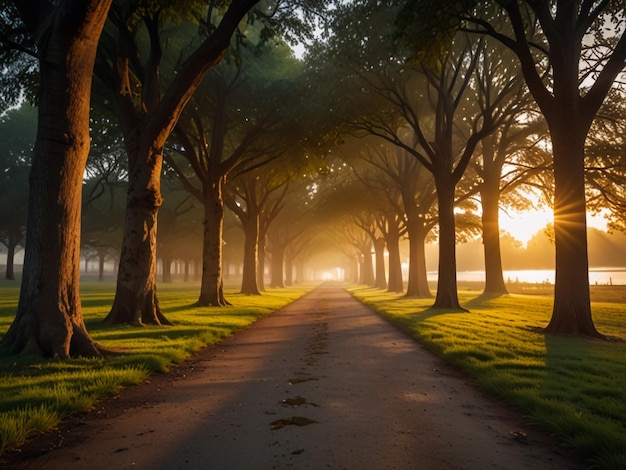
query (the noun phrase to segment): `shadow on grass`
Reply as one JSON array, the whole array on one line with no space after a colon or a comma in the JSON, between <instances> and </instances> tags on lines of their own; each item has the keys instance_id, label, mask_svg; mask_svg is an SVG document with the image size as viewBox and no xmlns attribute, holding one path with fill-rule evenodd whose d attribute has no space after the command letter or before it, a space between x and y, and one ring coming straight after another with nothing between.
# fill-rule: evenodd
<instances>
[{"instance_id":1,"label":"shadow on grass","mask_svg":"<svg viewBox=\"0 0 626 470\"><path fill-rule=\"evenodd\" d=\"M162 308L163 313L165 314L182 312L202 307L198 302L194 302L189 304L170 307L166 308Z\"/></svg>"},{"instance_id":2,"label":"shadow on grass","mask_svg":"<svg viewBox=\"0 0 626 470\"><path fill-rule=\"evenodd\" d=\"M509 294L491 293L485 292L467 302L466 304L468 308L482 308L491 307L492 301L506 296Z\"/></svg>"}]
</instances>

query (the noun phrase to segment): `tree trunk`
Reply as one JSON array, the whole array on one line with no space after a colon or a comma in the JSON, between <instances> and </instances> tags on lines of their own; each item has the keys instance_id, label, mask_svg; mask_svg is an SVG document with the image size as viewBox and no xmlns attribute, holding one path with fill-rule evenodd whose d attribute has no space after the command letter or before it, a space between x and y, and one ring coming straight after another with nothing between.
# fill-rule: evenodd
<instances>
[{"instance_id":1,"label":"tree trunk","mask_svg":"<svg viewBox=\"0 0 626 470\"><path fill-rule=\"evenodd\" d=\"M265 291L265 262L266 258L265 241L265 236L259 232L258 236L257 259L257 286L259 291L261 292Z\"/></svg>"},{"instance_id":2,"label":"tree trunk","mask_svg":"<svg viewBox=\"0 0 626 470\"><path fill-rule=\"evenodd\" d=\"M595 328L592 318L589 288L585 189L584 146L586 131L572 122L571 116L563 116L560 123L552 122L550 126L553 147L555 188L554 209L554 219L556 262L554 304L551 319L545 332L563 335L579 335L595 337L601 336Z\"/></svg>"},{"instance_id":3,"label":"tree trunk","mask_svg":"<svg viewBox=\"0 0 626 470\"><path fill-rule=\"evenodd\" d=\"M247 220L242 221L245 235L244 248L244 257L242 279L242 284L240 293L250 295L261 295L257 283L258 244L259 228L259 219L258 215L248 214Z\"/></svg>"},{"instance_id":4,"label":"tree trunk","mask_svg":"<svg viewBox=\"0 0 626 470\"><path fill-rule=\"evenodd\" d=\"M467 311L460 306L457 289L455 225L454 210L454 199L455 185L447 179L451 176L447 174L447 178L439 178L435 177L436 182L439 218L439 249L438 282L435 301L432 307L435 308L451 310Z\"/></svg>"},{"instance_id":5,"label":"tree trunk","mask_svg":"<svg viewBox=\"0 0 626 470\"><path fill-rule=\"evenodd\" d=\"M485 269L485 284L484 293L492 295L504 295L508 293L504 280L502 265L500 243L499 214L499 179L491 179L486 177L480 193L481 197L482 213L482 229Z\"/></svg>"},{"instance_id":6,"label":"tree trunk","mask_svg":"<svg viewBox=\"0 0 626 470\"><path fill-rule=\"evenodd\" d=\"M400 237L399 231L397 225L393 224L389 224L388 232L386 240L389 257L388 262L389 272L388 291L393 292L400 293L404 291L399 243Z\"/></svg>"},{"instance_id":7,"label":"tree trunk","mask_svg":"<svg viewBox=\"0 0 626 470\"><path fill-rule=\"evenodd\" d=\"M7 244L7 259L5 273L5 278L8 280L15 280L14 268L14 264L15 252L17 247L18 241L21 237L14 237L12 231L9 231L9 236Z\"/></svg>"},{"instance_id":8,"label":"tree trunk","mask_svg":"<svg viewBox=\"0 0 626 470\"><path fill-rule=\"evenodd\" d=\"M127 142L130 165L126 212L124 223L123 239L118 272L115 299L111 310L104 321L108 324L119 324L126 323L134 325L149 324L157 325L170 323L163 314L158 303L156 283L156 240L158 211L162 201L160 190L160 179L162 156L161 152L155 152L151 142L141 143L132 152L132 147L135 142Z\"/></svg>"},{"instance_id":9,"label":"tree trunk","mask_svg":"<svg viewBox=\"0 0 626 470\"><path fill-rule=\"evenodd\" d=\"M271 276L270 287L275 288L285 288L284 275L284 269L285 247L284 245L275 245L272 247L271 268Z\"/></svg>"},{"instance_id":10,"label":"tree trunk","mask_svg":"<svg viewBox=\"0 0 626 470\"><path fill-rule=\"evenodd\" d=\"M368 243L367 245L361 247L361 261L360 280L360 284L371 286L374 286L375 282L373 264L371 251L371 247Z\"/></svg>"},{"instance_id":11,"label":"tree trunk","mask_svg":"<svg viewBox=\"0 0 626 470\"><path fill-rule=\"evenodd\" d=\"M420 298L433 298L428 284L426 264L425 248L426 238L428 231L422 220L417 217L415 221L409 221L408 225L409 243L409 265L408 280L406 296Z\"/></svg>"},{"instance_id":12,"label":"tree trunk","mask_svg":"<svg viewBox=\"0 0 626 470\"><path fill-rule=\"evenodd\" d=\"M169 248L165 248L160 250L161 259L162 265L162 281L165 283L172 283L172 259Z\"/></svg>"},{"instance_id":13,"label":"tree trunk","mask_svg":"<svg viewBox=\"0 0 626 470\"><path fill-rule=\"evenodd\" d=\"M224 296L223 287L223 228L224 218L223 183L224 178L220 177L215 184L207 184L203 186L204 202L204 214L203 261L201 288L200 296L198 300L199 304L205 306L224 306L229 305Z\"/></svg>"},{"instance_id":14,"label":"tree trunk","mask_svg":"<svg viewBox=\"0 0 626 470\"><path fill-rule=\"evenodd\" d=\"M104 270L105 260L106 254L101 252L99 253L98 254L98 259L99 263L98 268L99 266L98 275L98 280L103 282L104 278Z\"/></svg>"},{"instance_id":15,"label":"tree trunk","mask_svg":"<svg viewBox=\"0 0 626 470\"><path fill-rule=\"evenodd\" d=\"M374 287L381 289L386 289L387 287L386 272L384 256L385 250L385 242L384 238L380 237L373 240L373 244L375 253L375 263L376 268L375 279Z\"/></svg>"},{"instance_id":16,"label":"tree trunk","mask_svg":"<svg viewBox=\"0 0 626 470\"><path fill-rule=\"evenodd\" d=\"M185 259L184 262L184 281L185 283L189 282L190 276L189 278L190 270L190 264L191 264L189 259Z\"/></svg>"},{"instance_id":17,"label":"tree trunk","mask_svg":"<svg viewBox=\"0 0 626 470\"><path fill-rule=\"evenodd\" d=\"M57 7L50 3L17 2L27 25L39 40L40 78L37 137L31 166L26 249L20 295L16 317L1 343L1 348L9 353L64 358L71 356L98 356L100 351L87 332L84 322L79 293L80 271L80 223L82 182L89 149L89 100L93 68L98 41L111 1L107 0L73 2L71 8ZM40 11L40 17L45 18L46 25L33 23L34 9L52 9L48 14Z\"/></svg>"},{"instance_id":18,"label":"tree trunk","mask_svg":"<svg viewBox=\"0 0 626 470\"><path fill-rule=\"evenodd\" d=\"M293 257L291 253L291 249L287 249L285 253L285 286L293 286L293 274L294 264Z\"/></svg>"}]
</instances>

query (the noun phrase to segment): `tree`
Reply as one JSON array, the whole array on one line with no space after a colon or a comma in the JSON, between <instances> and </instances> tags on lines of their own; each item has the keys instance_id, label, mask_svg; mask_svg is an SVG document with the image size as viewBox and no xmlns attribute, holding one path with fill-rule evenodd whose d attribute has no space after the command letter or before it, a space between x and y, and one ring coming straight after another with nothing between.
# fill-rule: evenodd
<instances>
[{"instance_id":1,"label":"tree","mask_svg":"<svg viewBox=\"0 0 626 470\"><path fill-rule=\"evenodd\" d=\"M389 202L393 210L392 231L385 231L388 238L390 233L394 239L406 233L409 239L409 274L406 297L428 298L432 297L428 284L426 273L426 263L425 244L429 233L437 223L437 217L435 204L436 196L432 175L422 165L419 161L397 146L380 143L369 146L369 150L364 156L365 160L385 176L378 189L390 197ZM389 252L389 289L395 292L401 292L401 265L393 266L399 263L399 254L397 246L398 241L387 238L387 245ZM399 281L394 281L400 272ZM392 194L399 194L399 199ZM399 224L401 216L402 229Z\"/></svg>"},{"instance_id":2,"label":"tree","mask_svg":"<svg viewBox=\"0 0 626 470\"><path fill-rule=\"evenodd\" d=\"M226 203L239 219L245 235L243 268L241 290L241 294L260 295L263 288L264 263L259 260L259 247L271 222L278 214L282 208L281 201L287 188L288 181L287 176L279 171L266 171L262 168L256 168L252 170L244 170L228 185Z\"/></svg>"},{"instance_id":3,"label":"tree","mask_svg":"<svg viewBox=\"0 0 626 470\"><path fill-rule=\"evenodd\" d=\"M309 188L310 178L298 171L297 175L292 175L285 191L275 193L275 200L273 205L279 210L266 231L266 236L268 243L268 250L271 254L270 273L270 287L275 288L293 284L293 260L304 249L303 244L311 241L313 237L312 226L310 218L312 209Z\"/></svg>"},{"instance_id":4,"label":"tree","mask_svg":"<svg viewBox=\"0 0 626 470\"><path fill-rule=\"evenodd\" d=\"M404 292L399 242L401 237L406 233L406 219L402 199L401 189L394 184L394 175L390 168L385 166L389 163L386 152L390 146L370 144L366 144L360 153L362 159L368 163L365 169L360 169L357 164L352 165L353 170L366 190L368 195L365 200L372 200L367 204L369 213L374 217L374 227L369 227L367 222L360 226L370 234L375 248L376 258L376 287L387 288L389 292ZM389 281L384 280L385 272L384 250L385 246L387 248Z\"/></svg>"},{"instance_id":5,"label":"tree","mask_svg":"<svg viewBox=\"0 0 626 470\"><path fill-rule=\"evenodd\" d=\"M99 271L98 276L99 280L104 280L104 264L107 258L117 260L120 252L121 231L124 214L125 195L128 173L123 146L119 132L114 123L99 109L92 109L91 120L93 132L91 149L85 172L83 190L81 247L87 264L90 257L98 257Z\"/></svg>"},{"instance_id":6,"label":"tree","mask_svg":"<svg viewBox=\"0 0 626 470\"><path fill-rule=\"evenodd\" d=\"M551 135L554 178L554 218L556 265L554 303L551 320L546 328L548 333L599 337L592 318L589 291L585 185L585 143L592 123L617 77L623 72L626 60L626 34L624 30L624 2L617 2L581 0L568 2L523 2L513 1L499 2L499 6L508 19L508 27L499 27L490 21L491 17L466 15L467 29L494 37L514 52L519 59L526 84L546 120ZM541 34L539 43L533 35L536 25Z\"/></svg>"},{"instance_id":7,"label":"tree","mask_svg":"<svg viewBox=\"0 0 626 470\"><path fill-rule=\"evenodd\" d=\"M186 112L175 133L180 145L174 147L189 163L197 180L197 185L193 183L180 165L170 160L183 184L203 205L205 211L204 226L203 271L199 304L219 306L227 304L223 291L222 266L223 226L224 210L223 189L225 181L245 167L262 166L276 157L276 150L292 140L294 129L286 130L287 126L293 127L296 99L292 84L299 71L299 67L292 57L290 49L282 42L271 46L253 45L238 50L231 60L222 63L209 74L193 101L193 109Z\"/></svg>"},{"instance_id":8,"label":"tree","mask_svg":"<svg viewBox=\"0 0 626 470\"><path fill-rule=\"evenodd\" d=\"M28 179L29 166L36 129L36 109L24 103L20 108L8 111L0 120L0 139L3 143L4 148L0 152L0 242L7 247L7 260L5 276L7 280L15 280L14 269L14 257L19 247L24 245L25 230L27 217Z\"/></svg>"},{"instance_id":9,"label":"tree","mask_svg":"<svg viewBox=\"0 0 626 470\"><path fill-rule=\"evenodd\" d=\"M482 109L473 108L470 84L474 78L477 62L484 51L480 42L472 44L467 37L459 36L447 52L434 64L421 63L413 67L382 66L372 74L366 72L361 75L369 90L387 102L394 112L400 112L404 122L400 125L380 114L369 117L365 116L354 123L355 128L370 135L377 136L403 149L415 158L433 175L437 197L439 233L439 260L437 293L433 307L464 311L458 300L456 278L455 219L454 212L456 187L468 166L478 143L498 125L498 121L489 119L494 103L489 107Z\"/></svg>"},{"instance_id":10,"label":"tree","mask_svg":"<svg viewBox=\"0 0 626 470\"><path fill-rule=\"evenodd\" d=\"M31 354L63 358L80 355L89 356L99 355L101 350L88 334L84 323L79 294L80 245L80 220L82 180L89 151L89 98L94 63L98 40L112 0L95 0L75 1L67 0L55 2L19 1L16 6L27 29L36 41L40 74L37 134L31 168L25 261L19 301L15 319L2 341L2 349L11 353Z\"/></svg>"},{"instance_id":11,"label":"tree","mask_svg":"<svg viewBox=\"0 0 626 470\"><path fill-rule=\"evenodd\" d=\"M167 14L179 15L172 4L167 10L159 7L126 11L123 4L112 12L111 23L114 27L115 40L99 63L100 74L114 90L114 99L129 158L129 181L124 232L114 305L104 321L108 323L153 324L170 324L159 307L156 290L156 236L158 211L161 204L160 180L164 145L175 127L184 108L208 71L220 61L230 44L233 33L237 30L242 19L259 0L232 0L225 12L219 11L213 3L208 10L206 27L210 33L177 68L176 73L161 96L160 64L163 53L159 29ZM138 63L137 56L139 49L136 39L139 21L143 23L148 37L148 55L144 64ZM215 15L221 17L217 26L211 25ZM135 96L135 85L140 85L140 96Z\"/></svg>"},{"instance_id":12,"label":"tree","mask_svg":"<svg viewBox=\"0 0 626 470\"><path fill-rule=\"evenodd\" d=\"M478 106L489 111L490 115L484 118L502 123L488 136L481 141L478 157L470 165L477 175L476 182L480 196L483 246L485 266L485 294L500 295L508 293L503 279L500 243L499 213L502 196L509 193L509 203L515 200L510 194L523 183L528 181L538 173L546 169L542 162L531 161L532 152L524 152L544 136L544 127L538 119L522 77L519 73L517 62L511 53L499 43L490 38L484 43L485 51L477 62L476 79L472 85L476 93ZM517 205L522 201L527 203L527 199L517 195ZM503 174L506 164L508 173Z\"/></svg>"}]
</instances>

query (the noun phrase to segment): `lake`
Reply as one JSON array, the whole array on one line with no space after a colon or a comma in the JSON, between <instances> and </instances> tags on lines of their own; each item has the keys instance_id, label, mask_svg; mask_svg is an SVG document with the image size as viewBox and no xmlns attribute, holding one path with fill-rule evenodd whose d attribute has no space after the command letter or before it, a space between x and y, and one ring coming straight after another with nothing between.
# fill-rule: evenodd
<instances>
[{"instance_id":1,"label":"lake","mask_svg":"<svg viewBox=\"0 0 626 470\"><path fill-rule=\"evenodd\" d=\"M554 270L505 270L503 275L506 283L515 282L537 284L554 284ZM606 268L593 268L589 270L589 280L591 285L626 285L626 268L616 267L610 267ZM459 281L476 282L484 282L484 271L461 271L456 274ZM437 281L437 275L436 271L428 271L428 281Z\"/></svg>"}]
</instances>

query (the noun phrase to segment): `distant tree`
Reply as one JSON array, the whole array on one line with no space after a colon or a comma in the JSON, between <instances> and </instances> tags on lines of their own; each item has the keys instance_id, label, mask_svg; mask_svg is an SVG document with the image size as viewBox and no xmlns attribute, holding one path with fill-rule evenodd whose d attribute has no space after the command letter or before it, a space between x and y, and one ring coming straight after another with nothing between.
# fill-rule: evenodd
<instances>
[{"instance_id":1,"label":"distant tree","mask_svg":"<svg viewBox=\"0 0 626 470\"><path fill-rule=\"evenodd\" d=\"M293 284L293 259L303 248L302 244L297 244L298 239L303 243L311 240L312 233L305 237L306 232L310 232L312 228L310 221L311 211L310 198L308 194L308 178L290 180L286 193L281 193L280 210L268 228L266 235L268 242L268 250L271 254L270 287L275 288Z\"/></svg>"},{"instance_id":2,"label":"distant tree","mask_svg":"<svg viewBox=\"0 0 626 470\"><path fill-rule=\"evenodd\" d=\"M128 173L122 139L118 129L106 110L92 108L91 125L93 130L91 150L86 167L83 188L83 198L81 224L81 247L85 258L97 257L98 261L98 280L104 280L104 266L106 260L118 260L120 252L125 201L125 191L128 181Z\"/></svg>"},{"instance_id":3,"label":"distant tree","mask_svg":"<svg viewBox=\"0 0 626 470\"><path fill-rule=\"evenodd\" d=\"M436 194L432 174L417 160L402 149L382 142L369 147L369 151L364 156L365 160L380 172L386 176L385 181L380 189L388 192L390 188L394 188L400 196L401 208L397 207L397 202L394 201L395 212L402 215L409 241L409 260L408 281L406 295L410 297L428 298L432 297L428 285L426 267L425 244L430 232L437 225L436 200Z\"/></svg>"},{"instance_id":4,"label":"distant tree","mask_svg":"<svg viewBox=\"0 0 626 470\"><path fill-rule=\"evenodd\" d=\"M472 44L464 37L459 37L457 42L441 59L437 66L422 64L413 69L397 70L381 70L374 76L366 79L369 89L399 111L410 131L380 117L364 118L354 123L357 129L386 140L406 151L420 162L433 175L437 197L439 233L439 260L437 293L433 308L464 310L459 304L456 283L455 236L456 231L454 212L456 187L468 166L478 143L496 127L499 122L487 118L496 104L492 103L489 108L477 109L472 104L470 83L474 78L477 62L484 51L480 42ZM424 106L430 107L428 112L423 112ZM420 92L422 86L426 91Z\"/></svg>"},{"instance_id":5,"label":"distant tree","mask_svg":"<svg viewBox=\"0 0 626 470\"><path fill-rule=\"evenodd\" d=\"M370 233L375 247L376 257L376 287L386 288L391 292L404 292L399 244L400 238L406 234L406 218L402 201L401 189L395 184L393 171L389 173L385 164L389 163L385 151L388 147L373 144L364 146L360 153L362 158L369 164L362 168L354 164L352 166L359 180L363 185L368 195L367 199L373 200L368 205L369 214L373 216L375 221L375 231L365 225L361 227ZM385 272L385 263L384 250L385 246L387 250L387 261L389 277L388 283L384 278Z\"/></svg>"},{"instance_id":6,"label":"distant tree","mask_svg":"<svg viewBox=\"0 0 626 470\"><path fill-rule=\"evenodd\" d=\"M0 242L7 247L7 260L5 276L9 280L15 280L14 267L14 258L19 246L23 247L24 243L27 215L28 191L28 176L30 169L30 162L35 135L37 119L36 109L24 103L20 108L8 111L0 120L0 137L3 147L0 151Z\"/></svg>"},{"instance_id":7,"label":"distant tree","mask_svg":"<svg viewBox=\"0 0 626 470\"><path fill-rule=\"evenodd\" d=\"M244 171L240 174L228 185L227 190L226 204L238 217L245 235L244 254L241 293L251 295L260 295L263 288L264 263L259 261L259 249L261 236L264 240L266 231L272 221L278 214L282 207L282 198L287 190L288 175L279 171L268 171L265 167L249 171ZM261 229L262 218L265 226Z\"/></svg>"},{"instance_id":8,"label":"distant tree","mask_svg":"<svg viewBox=\"0 0 626 470\"><path fill-rule=\"evenodd\" d=\"M163 282L172 283L172 264L182 250L179 249L182 244L193 244L193 235L200 227L200 218L195 210L193 197L186 191L182 187L174 174L167 174L163 176L162 192L166 197L159 213L159 223L161 227L160 234L157 240L157 254L161 261ZM198 251L197 256L201 255Z\"/></svg>"},{"instance_id":9,"label":"distant tree","mask_svg":"<svg viewBox=\"0 0 626 470\"><path fill-rule=\"evenodd\" d=\"M283 42L272 46L241 48L234 55L214 69L207 77L192 102L193 108L184 113L175 135L180 144L174 147L187 161L196 180L195 184L188 176L184 166L170 159L169 163L174 166L185 187L202 203L205 210L204 226L203 277L199 299L199 305L227 305L223 292L222 265L222 231L224 212L223 187L226 181L245 167L262 166L275 158L278 150L293 142L296 133L294 116L297 112L295 86L299 70L298 64L291 56L291 51Z\"/></svg>"}]
</instances>

